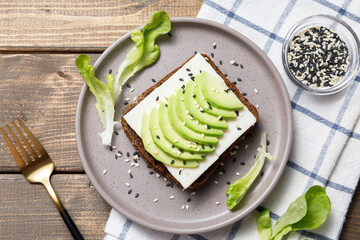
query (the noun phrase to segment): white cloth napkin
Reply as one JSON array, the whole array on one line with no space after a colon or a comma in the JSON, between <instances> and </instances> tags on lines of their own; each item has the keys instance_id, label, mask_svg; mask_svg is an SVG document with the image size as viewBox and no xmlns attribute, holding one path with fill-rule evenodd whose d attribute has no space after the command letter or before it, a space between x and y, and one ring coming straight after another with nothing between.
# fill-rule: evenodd
<instances>
[{"instance_id":1,"label":"white cloth napkin","mask_svg":"<svg viewBox=\"0 0 360 240\"><path fill-rule=\"evenodd\" d=\"M356 77L355 82L347 89L338 94L330 96L313 96L303 92L291 84L282 67L281 52L282 43L287 32L294 23L308 16L316 14L326 14L338 17L348 23L360 37L360 1L350 0L339 1L331 0L288 0L284 1L272 0L238 0L205 0L197 17L216 21L232 28L243 34L258 45L273 61L283 78L288 90L293 109L294 123L294 141L290 157L281 179L269 197L261 204L261 208L270 208L273 222L285 212L290 203L305 192L311 185L321 185L325 187L332 203L331 213L327 221L319 229L308 231L300 231L291 234L287 239L338 239L344 222L346 214L360 176L360 124L358 120L360 111L360 74ZM256 217L258 210L254 211L243 219L232 225L219 230L203 234L181 235L158 232L134 223L112 209L105 230L105 240L126 239L169 239L173 240L182 239L259 239L256 227Z\"/></svg>"}]
</instances>

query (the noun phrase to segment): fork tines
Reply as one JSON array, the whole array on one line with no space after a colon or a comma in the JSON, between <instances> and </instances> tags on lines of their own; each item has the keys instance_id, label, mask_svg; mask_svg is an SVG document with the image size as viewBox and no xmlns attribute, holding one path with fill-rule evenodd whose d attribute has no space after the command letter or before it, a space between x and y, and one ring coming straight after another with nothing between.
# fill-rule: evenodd
<instances>
[{"instance_id":1,"label":"fork tines","mask_svg":"<svg viewBox=\"0 0 360 240\"><path fill-rule=\"evenodd\" d=\"M22 155L26 160L25 164L31 163L34 160L39 159L37 154L18 126L16 124L13 120L11 122L13 126L27 148L25 149L23 145L8 124L6 124L6 128L11 135L17 146L19 148ZM24 167L24 163L23 159L4 130L4 129L0 127L0 131L2 134L13 156L20 168ZM39 142L31 132L19 118L17 119L22 128L25 132L27 136L39 154L42 155L46 154L45 150ZM31 154L32 158L29 156L28 152Z\"/></svg>"}]
</instances>

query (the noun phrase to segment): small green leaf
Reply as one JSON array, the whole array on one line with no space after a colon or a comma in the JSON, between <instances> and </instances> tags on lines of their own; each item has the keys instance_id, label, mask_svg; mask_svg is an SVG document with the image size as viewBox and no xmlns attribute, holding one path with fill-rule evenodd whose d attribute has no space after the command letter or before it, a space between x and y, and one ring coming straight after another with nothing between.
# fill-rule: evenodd
<instances>
[{"instance_id":1,"label":"small green leaf","mask_svg":"<svg viewBox=\"0 0 360 240\"><path fill-rule=\"evenodd\" d=\"M272 232L270 216L270 210L268 209L264 209L258 214L256 219L257 221L257 229L261 240L270 240Z\"/></svg>"},{"instance_id":2,"label":"small green leaf","mask_svg":"<svg viewBox=\"0 0 360 240\"><path fill-rule=\"evenodd\" d=\"M248 173L243 177L230 184L226 192L228 196L226 203L227 203L227 207L231 210L242 200L245 195L247 191L260 173L263 166L265 162L265 158L269 158L270 161L274 158L270 154L266 152L266 132L263 132L261 139L261 143L256 156L256 161Z\"/></svg>"}]
</instances>

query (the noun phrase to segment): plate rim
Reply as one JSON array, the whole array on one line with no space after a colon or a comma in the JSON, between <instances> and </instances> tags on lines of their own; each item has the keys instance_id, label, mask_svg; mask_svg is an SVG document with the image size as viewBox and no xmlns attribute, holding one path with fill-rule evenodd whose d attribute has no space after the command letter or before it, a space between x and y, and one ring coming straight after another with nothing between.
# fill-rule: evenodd
<instances>
[{"instance_id":1,"label":"plate rim","mask_svg":"<svg viewBox=\"0 0 360 240\"><path fill-rule=\"evenodd\" d=\"M267 188L256 201L255 201L244 211L238 214L234 214L234 216L225 221L205 227L198 228L189 230L190 229L165 228L144 220L137 216L131 214L124 208L120 206L102 189L98 180L97 180L87 162L81 138L81 111L83 104L85 94L89 91L86 83L83 83L78 99L76 110L75 129L77 149L86 174L102 198L114 209L127 218L137 223L155 230L165 232L179 234L192 234L208 232L227 226L243 218L251 212L265 200L275 187L282 175L290 154L291 147L293 142L293 115L288 91L278 70L274 64L266 54L252 41L241 33L229 27L211 20L188 17L179 17L177 18L171 18L171 23L182 23L203 24L220 29L229 33L244 41L258 54L264 57L263 59L274 75L276 79L281 79L279 86L282 93L288 101L285 101L286 110L288 121L288 140L285 149L285 154L277 169L279 169ZM122 36L110 45L99 57L93 65L96 73L97 68L112 50L131 36L131 32L136 29L142 29L145 25L135 28Z\"/></svg>"}]
</instances>

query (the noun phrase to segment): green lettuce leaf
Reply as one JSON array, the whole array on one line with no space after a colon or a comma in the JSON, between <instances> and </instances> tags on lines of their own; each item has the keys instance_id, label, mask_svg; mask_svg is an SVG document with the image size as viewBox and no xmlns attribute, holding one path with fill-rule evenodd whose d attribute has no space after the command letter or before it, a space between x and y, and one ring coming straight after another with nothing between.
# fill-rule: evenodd
<instances>
[{"instance_id":1,"label":"green lettuce leaf","mask_svg":"<svg viewBox=\"0 0 360 240\"><path fill-rule=\"evenodd\" d=\"M131 38L136 44L128 53L119 68L118 73L115 79L114 86L114 95L115 97L119 96L122 90L122 87L130 77L131 77L138 71L145 67L150 65L155 62L158 58L160 54L159 46L155 42L156 38L161 35L169 32L171 28L170 18L165 11L158 11L153 13L151 18L149 22L144 26L143 31L139 29L134 30L131 34Z\"/></svg>"},{"instance_id":2,"label":"green lettuce leaf","mask_svg":"<svg viewBox=\"0 0 360 240\"><path fill-rule=\"evenodd\" d=\"M98 111L99 116L103 124L104 130L100 135L102 139L102 143L105 145L110 145L113 132L113 127L118 122L114 122L114 108L115 104L113 92L114 88L113 87L114 78L111 74L107 75L107 85L103 82L96 78L93 66L88 64L90 60L89 56L84 54L80 54L75 60L75 64L78 69L79 73L85 81L89 87L96 99L95 107Z\"/></svg>"},{"instance_id":3,"label":"green lettuce leaf","mask_svg":"<svg viewBox=\"0 0 360 240\"><path fill-rule=\"evenodd\" d=\"M230 184L226 192L228 196L227 201L227 207L231 210L240 202L256 178L259 174L265 162L265 157L272 161L273 157L270 154L266 152L266 132L263 132L261 139L261 143L259 148L255 159L256 161L248 173L243 177Z\"/></svg>"},{"instance_id":4,"label":"green lettuce leaf","mask_svg":"<svg viewBox=\"0 0 360 240\"><path fill-rule=\"evenodd\" d=\"M263 209L258 215L256 219L257 223L257 229L261 240L270 240L270 239L272 232L271 222L270 217L270 213L269 209Z\"/></svg>"}]
</instances>

